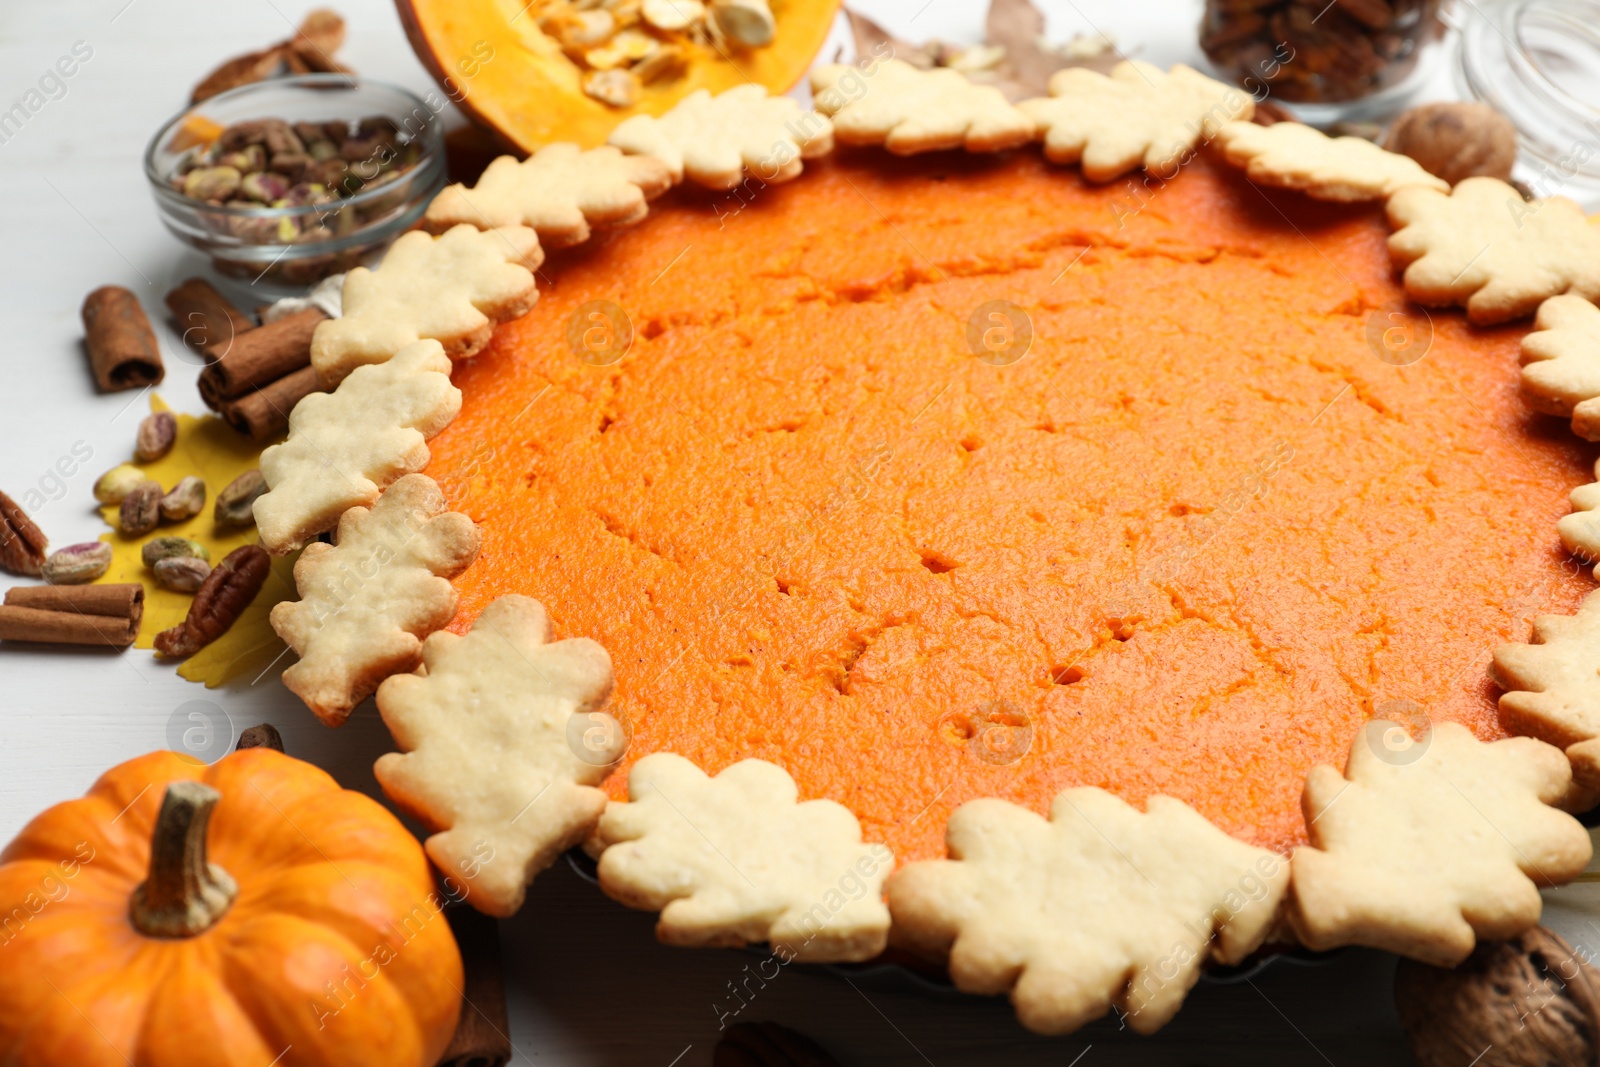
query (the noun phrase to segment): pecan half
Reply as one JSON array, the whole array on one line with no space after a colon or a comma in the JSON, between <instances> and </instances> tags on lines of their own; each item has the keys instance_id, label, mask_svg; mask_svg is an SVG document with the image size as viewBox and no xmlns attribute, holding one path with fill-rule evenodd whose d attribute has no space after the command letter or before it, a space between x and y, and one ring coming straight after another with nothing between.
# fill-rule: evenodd
<instances>
[{"instance_id":1,"label":"pecan half","mask_svg":"<svg viewBox=\"0 0 1600 1067\"><path fill-rule=\"evenodd\" d=\"M176 658L187 658L218 638L235 623L259 592L270 570L271 560L266 550L257 545L246 545L231 551L207 576L197 591L186 618L182 623L157 635L154 644L160 655Z\"/></svg>"},{"instance_id":2,"label":"pecan half","mask_svg":"<svg viewBox=\"0 0 1600 1067\"><path fill-rule=\"evenodd\" d=\"M0 568L17 575L36 577L40 575L46 558L47 539L24 511L7 495L0 493Z\"/></svg>"}]
</instances>

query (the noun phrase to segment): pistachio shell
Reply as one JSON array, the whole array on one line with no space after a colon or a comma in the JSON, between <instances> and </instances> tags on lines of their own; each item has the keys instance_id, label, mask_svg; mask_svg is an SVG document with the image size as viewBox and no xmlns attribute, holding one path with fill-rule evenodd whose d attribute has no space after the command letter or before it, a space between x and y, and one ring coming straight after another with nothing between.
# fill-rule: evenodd
<instances>
[{"instance_id":1,"label":"pistachio shell","mask_svg":"<svg viewBox=\"0 0 1600 1067\"><path fill-rule=\"evenodd\" d=\"M147 479L132 488L120 503L118 526L124 535L132 537L146 534L155 528L160 518L159 506L163 493L160 483Z\"/></svg>"},{"instance_id":2,"label":"pistachio shell","mask_svg":"<svg viewBox=\"0 0 1600 1067\"><path fill-rule=\"evenodd\" d=\"M180 522L199 514L204 508L206 497L206 488L203 479L191 475L183 478L160 499L159 508L162 519L171 522Z\"/></svg>"},{"instance_id":3,"label":"pistachio shell","mask_svg":"<svg viewBox=\"0 0 1600 1067\"><path fill-rule=\"evenodd\" d=\"M47 559L42 569L42 577L51 584L83 584L94 581L106 573L112 560L112 546L108 543L96 541L70 545L51 554Z\"/></svg>"},{"instance_id":4,"label":"pistachio shell","mask_svg":"<svg viewBox=\"0 0 1600 1067\"><path fill-rule=\"evenodd\" d=\"M205 561L209 560L209 551L204 545L194 540L177 536L165 536L152 539L141 548L141 557L144 564L152 569L160 561L173 558L195 558Z\"/></svg>"},{"instance_id":5,"label":"pistachio shell","mask_svg":"<svg viewBox=\"0 0 1600 1067\"><path fill-rule=\"evenodd\" d=\"M141 421L136 432L135 458L138 463L151 463L162 458L170 452L175 443L178 429L176 417L169 411L151 413Z\"/></svg>"},{"instance_id":6,"label":"pistachio shell","mask_svg":"<svg viewBox=\"0 0 1600 1067\"><path fill-rule=\"evenodd\" d=\"M253 503L267 488L261 473L257 468L244 472L218 494L214 507L214 520L220 528L254 526Z\"/></svg>"},{"instance_id":7,"label":"pistachio shell","mask_svg":"<svg viewBox=\"0 0 1600 1067\"><path fill-rule=\"evenodd\" d=\"M142 470L130 464L123 464L106 472L96 481L93 491L96 500L105 505L120 505L131 490L148 479Z\"/></svg>"},{"instance_id":8,"label":"pistachio shell","mask_svg":"<svg viewBox=\"0 0 1600 1067\"><path fill-rule=\"evenodd\" d=\"M206 561L192 557L173 557L158 561L152 569L158 584L169 590L182 593L193 593L197 591L210 573L211 567Z\"/></svg>"}]
</instances>

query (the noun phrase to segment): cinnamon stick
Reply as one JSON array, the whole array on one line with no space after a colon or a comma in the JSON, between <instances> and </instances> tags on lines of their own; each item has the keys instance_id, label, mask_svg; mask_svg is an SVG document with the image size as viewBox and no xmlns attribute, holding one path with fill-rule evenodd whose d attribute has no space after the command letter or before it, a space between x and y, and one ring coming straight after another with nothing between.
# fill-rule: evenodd
<instances>
[{"instance_id":1,"label":"cinnamon stick","mask_svg":"<svg viewBox=\"0 0 1600 1067\"><path fill-rule=\"evenodd\" d=\"M255 328L253 320L234 305L207 280L195 276L186 280L166 295L165 301L185 342L202 353L212 346L225 347L231 339Z\"/></svg>"},{"instance_id":2,"label":"cinnamon stick","mask_svg":"<svg viewBox=\"0 0 1600 1067\"><path fill-rule=\"evenodd\" d=\"M164 376L164 367L158 342L137 297L124 287L105 286L90 292L82 308L82 317L86 333L86 345L96 383L100 390L108 392L141 387L161 382Z\"/></svg>"},{"instance_id":3,"label":"cinnamon stick","mask_svg":"<svg viewBox=\"0 0 1600 1067\"><path fill-rule=\"evenodd\" d=\"M462 1011L456 1032L439 1063L439 1067L504 1067L511 1055L508 1018L497 921L464 904L445 907L445 914L462 954L465 974Z\"/></svg>"},{"instance_id":4,"label":"cinnamon stick","mask_svg":"<svg viewBox=\"0 0 1600 1067\"><path fill-rule=\"evenodd\" d=\"M133 620L106 615L91 614L75 611L53 611L5 604L0 606L0 640L30 641L34 642L112 647L127 647L137 638L138 626Z\"/></svg>"},{"instance_id":5,"label":"cinnamon stick","mask_svg":"<svg viewBox=\"0 0 1600 1067\"><path fill-rule=\"evenodd\" d=\"M142 620L145 591L141 583L118 584L20 586L7 590L4 599L4 605L48 611L69 612L119 618L130 622L136 635Z\"/></svg>"},{"instance_id":6,"label":"cinnamon stick","mask_svg":"<svg viewBox=\"0 0 1600 1067\"><path fill-rule=\"evenodd\" d=\"M247 393L309 366L311 340L317 324L329 317L318 308L309 308L211 345L205 352L214 360L199 376L201 398L216 411L224 401L240 398Z\"/></svg>"},{"instance_id":7,"label":"cinnamon stick","mask_svg":"<svg viewBox=\"0 0 1600 1067\"><path fill-rule=\"evenodd\" d=\"M303 396L323 389L315 368L307 366L234 400L225 400L215 409L233 429L258 441L272 438L288 427L289 414Z\"/></svg>"}]
</instances>

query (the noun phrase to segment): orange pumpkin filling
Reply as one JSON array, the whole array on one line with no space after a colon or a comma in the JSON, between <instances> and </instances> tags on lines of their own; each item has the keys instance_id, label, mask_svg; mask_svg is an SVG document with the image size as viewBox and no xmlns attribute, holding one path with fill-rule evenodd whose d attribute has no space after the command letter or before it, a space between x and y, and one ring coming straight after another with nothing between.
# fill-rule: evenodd
<instances>
[{"instance_id":1,"label":"orange pumpkin filling","mask_svg":"<svg viewBox=\"0 0 1600 1067\"><path fill-rule=\"evenodd\" d=\"M1337 208L1260 190L1202 159L1168 184L1143 178L1099 188L1034 156L893 160L876 151L809 165L800 181L716 198L682 190L654 206L647 222L558 257L542 271L540 304L455 375L466 397L460 419L434 442L430 472L484 529L483 556L461 579L461 628L498 594L519 591L544 601L560 633L602 641L617 668L615 707L634 731L627 760L670 749L713 771L751 755L784 765L806 796L838 799L902 859L942 856L945 816L966 799L993 794L1042 811L1062 787L1098 784L1137 804L1157 791L1182 798L1232 835L1272 847L1302 841L1301 783L1314 762L1341 764L1362 723L1375 715L1462 721L1484 739L1502 735L1484 666L1497 642L1525 639L1532 614L1572 610L1592 584L1561 552L1554 527L1594 451L1524 406L1517 393L1517 343L1525 327L1473 331L1456 312L1403 311L1377 207Z\"/></svg>"}]
</instances>

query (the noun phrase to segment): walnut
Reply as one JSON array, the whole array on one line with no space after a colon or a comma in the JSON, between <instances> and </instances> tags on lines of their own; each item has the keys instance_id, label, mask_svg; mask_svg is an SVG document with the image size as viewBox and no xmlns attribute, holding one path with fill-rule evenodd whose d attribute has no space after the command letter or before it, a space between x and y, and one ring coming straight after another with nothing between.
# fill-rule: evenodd
<instances>
[{"instance_id":1,"label":"walnut","mask_svg":"<svg viewBox=\"0 0 1600 1067\"><path fill-rule=\"evenodd\" d=\"M1418 1067L1546 1067L1600 1063L1600 977L1566 941L1543 927L1537 927L1509 941L1480 943L1470 957L1454 969L1441 969L1402 958L1395 979L1396 1004Z\"/></svg>"},{"instance_id":2,"label":"walnut","mask_svg":"<svg viewBox=\"0 0 1600 1067\"><path fill-rule=\"evenodd\" d=\"M1476 102L1441 102L1421 105L1403 112L1390 127L1384 146L1388 150L1409 156L1431 173L1453 184L1472 176L1489 176L1508 181L1517 155L1517 132L1510 120L1487 105Z\"/></svg>"}]
</instances>

